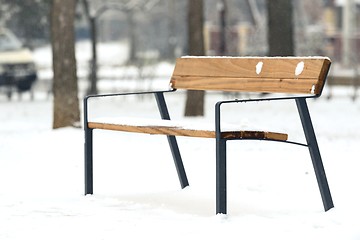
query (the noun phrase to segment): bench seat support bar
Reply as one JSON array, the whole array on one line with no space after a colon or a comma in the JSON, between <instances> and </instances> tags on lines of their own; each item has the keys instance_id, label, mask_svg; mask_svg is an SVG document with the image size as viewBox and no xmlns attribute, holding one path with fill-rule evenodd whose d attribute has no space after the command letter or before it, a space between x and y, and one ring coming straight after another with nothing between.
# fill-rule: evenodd
<instances>
[{"instance_id":1,"label":"bench seat support bar","mask_svg":"<svg viewBox=\"0 0 360 240\"><path fill-rule=\"evenodd\" d=\"M162 119L170 120L170 118L164 96L164 92L172 92L175 90L171 90L167 91L143 92L135 93L113 94L96 95L92 96L87 96L84 100L84 120L85 142L85 154L85 194L93 194L93 129L88 127L88 99L95 97L106 97L128 95L137 94L135 95L144 94L154 94L155 96L160 113ZM182 189L189 185L178 146L175 136L167 136L170 147Z\"/></svg>"},{"instance_id":2,"label":"bench seat support bar","mask_svg":"<svg viewBox=\"0 0 360 240\"><path fill-rule=\"evenodd\" d=\"M216 103L215 112L216 145L216 214L227 214L227 208L226 163L226 139L221 138L221 113L220 108L223 103L232 103L273 100L284 100L295 99L307 144L303 144L294 142L284 141L283 142L295 144L308 147L321 195L325 212L334 207L332 198L326 176L320 153L310 115L306 101L306 97L298 97L296 98L282 98L260 99L239 100L231 101L224 101Z\"/></svg>"},{"instance_id":3,"label":"bench seat support bar","mask_svg":"<svg viewBox=\"0 0 360 240\"><path fill-rule=\"evenodd\" d=\"M334 207L332 199L325 172L317 141L313 127L308 108L305 98L297 98L296 102L299 114L302 124L304 132L311 158L321 195L325 211L326 211Z\"/></svg>"},{"instance_id":4,"label":"bench seat support bar","mask_svg":"<svg viewBox=\"0 0 360 240\"><path fill-rule=\"evenodd\" d=\"M180 153L177 142L175 136L169 136L168 134L167 138L170 146L170 148L174 161L177 172L180 182L182 188L184 188L189 185L185 170ZM155 95L156 100L160 114L162 119L166 120L170 120L170 116L168 110L165 100L164 95L162 92L156 92Z\"/></svg>"}]
</instances>

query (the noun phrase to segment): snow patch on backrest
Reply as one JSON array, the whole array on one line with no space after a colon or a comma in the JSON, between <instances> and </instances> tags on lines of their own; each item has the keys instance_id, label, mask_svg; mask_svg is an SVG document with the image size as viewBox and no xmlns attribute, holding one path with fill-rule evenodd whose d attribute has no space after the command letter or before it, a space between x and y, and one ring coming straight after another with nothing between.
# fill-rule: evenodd
<instances>
[{"instance_id":1,"label":"snow patch on backrest","mask_svg":"<svg viewBox=\"0 0 360 240\"><path fill-rule=\"evenodd\" d=\"M304 68L304 62L302 61L298 63L295 70L295 75L298 76L303 72Z\"/></svg>"},{"instance_id":2,"label":"snow patch on backrest","mask_svg":"<svg viewBox=\"0 0 360 240\"><path fill-rule=\"evenodd\" d=\"M315 94L316 87L315 83L313 86L312 84L311 93L311 94Z\"/></svg>"},{"instance_id":3,"label":"snow patch on backrest","mask_svg":"<svg viewBox=\"0 0 360 240\"><path fill-rule=\"evenodd\" d=\"M263 65L263 62L262 61L258 62L258 64L256 66L256 73L259 75L261 73Z\"/></svg>"}]
</instances>

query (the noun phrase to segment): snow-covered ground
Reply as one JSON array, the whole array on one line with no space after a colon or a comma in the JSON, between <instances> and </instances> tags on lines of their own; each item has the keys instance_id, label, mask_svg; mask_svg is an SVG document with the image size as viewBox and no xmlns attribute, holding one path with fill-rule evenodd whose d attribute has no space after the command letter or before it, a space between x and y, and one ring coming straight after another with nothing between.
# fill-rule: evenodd
<instances>
[{"instance_id":1,"label":"snow-covered ground","mask_svg":"<svg viewBox=\"0 0 360 240\"><path fill-rule=\"evenodd\" d=\"M335 207L325 213L307 149L299 146L270 142L248 141L230 141L228 151L228 215L215 215L215 144L213 139L177 138L190 184L187 188L181 189L165 137L115 132L94 131L94 195L84 196L83 143L83 129L71 128L52 130L52 102L43 91L37 91L33 102L25 95L22 100L10 102L0 95L0 105L2 112L0 119L0 239L8 240L21 239L87 239L91 240L116 239L246 239L360 239L359 209L360 197L360 121L360 102L351 100L348 96L352 89L335 87L333 100L322 99L308 101ZM271 130L288 132L291 140L303 140L302 131L294 103L269 103L238 104L227 106L224 120L233 123L238 121ZM150 116L156 111L155 102L150 98L138 98L131 97L124 99L110 99L103 102L93 101L91 107L91 118L105 113ZM166 96L173 119L182 119L185 97L181 92ZM215 101L219 98L230 98L221 94L208 94L206 98L206 114L204 118L194 118L193 121L213 121ZM167 88L167 80L159 80L159 87Z\"/></svg>"}]
</instances>

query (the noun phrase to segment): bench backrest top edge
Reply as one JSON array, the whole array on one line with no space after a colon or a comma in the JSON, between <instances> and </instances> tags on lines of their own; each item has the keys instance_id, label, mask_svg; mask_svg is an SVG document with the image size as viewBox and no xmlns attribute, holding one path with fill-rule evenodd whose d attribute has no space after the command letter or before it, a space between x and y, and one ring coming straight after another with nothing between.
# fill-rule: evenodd
<instances>
[{"instance_id":1,"label":"bench backrest top edge","mask_svg":"<svg viewBox=\"0 0 360 240\"><path fill-rule=\"evenodd\" d=\"M218 57L196 56L186 56L177 59L174 71L171 80L171 87L175 89L208 90L233 91L263 92L286 93L320 95L322 91L331 64L331 60L327 57L320 57L315 56L311 57Z\"/></svg>"},{"instance_id":2,"label":"bench backrest top edge","mask_svg":"<svg viewBox=\"0 0 360 240\"><path fill-rule=\"evenodd\" d=\"M180 59L188 58L195 59L193 58L208 59L252 59L293 59L297 60L310 59L326 59L330 61L332 60L329 57L325 56L197 56L185 55L178 58L182 58Z\"/></svg>"}]
</instances>

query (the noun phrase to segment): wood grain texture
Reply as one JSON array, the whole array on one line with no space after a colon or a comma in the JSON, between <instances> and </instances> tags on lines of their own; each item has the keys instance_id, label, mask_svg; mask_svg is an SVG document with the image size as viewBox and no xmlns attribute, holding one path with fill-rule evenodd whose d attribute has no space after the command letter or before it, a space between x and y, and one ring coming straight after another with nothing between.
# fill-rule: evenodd
<instances>
[{"instance_id":1,"label":"wood grain texture","mask_svg":"<svg viewBox=\"0 0 360 240\"><path fill-rule=\"evenodd\" d=\"M266 92L275 93L321 94L321 92L331 63L329 59L325 57L307 57L303 58L293 57L241 57L237 58L231 57L186 57L177 59L176 64L171 81L171 86L176 89L208 90L231 91Z\"/></svg>"},{"instance_id":2,"label":"wood grain texture","mask_svg":"<svg viewBox=\"0 0 360 240\"><path fill-rule=\"evenodd\" d=\"M105 123L93 122L89 122L88 127L92 129L97 129L110 130L130 132L138 133L155 134L161 135L182 136L192 137L211 138L215 138L216 136L215 131L208 130L190 129L180 127L176 126L145 126L143 125L139 126L135 125L117 124ZM227 139L260 139L279 140L286 141L288 136L287 134L281 133L261 131L227 131L221 133L221 137Z\"/></svg>"}]
</instances>

